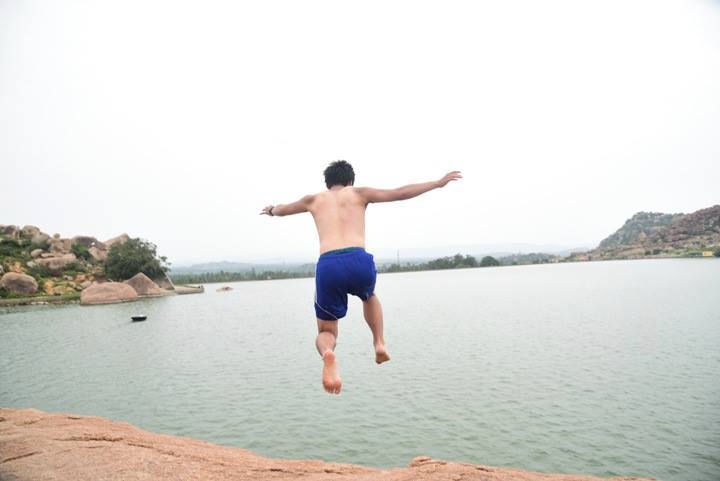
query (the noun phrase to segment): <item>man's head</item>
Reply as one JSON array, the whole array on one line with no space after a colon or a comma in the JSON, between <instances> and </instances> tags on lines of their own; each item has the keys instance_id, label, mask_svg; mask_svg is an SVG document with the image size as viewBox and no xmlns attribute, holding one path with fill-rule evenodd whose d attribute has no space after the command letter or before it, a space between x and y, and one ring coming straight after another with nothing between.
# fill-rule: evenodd
<instances>
[{"instance_id":1,"label":"man's head","mask_svg":"<svg viewBox=\"0 0 720 481\"><path fill-rule=\"evenodd\" d=\"M343 186L353 185L355 177L354 171L350 163L344 160L339 160L330 163L324 172L326 186L329 189L336 185Z\"/></svg>"}]
</instances>

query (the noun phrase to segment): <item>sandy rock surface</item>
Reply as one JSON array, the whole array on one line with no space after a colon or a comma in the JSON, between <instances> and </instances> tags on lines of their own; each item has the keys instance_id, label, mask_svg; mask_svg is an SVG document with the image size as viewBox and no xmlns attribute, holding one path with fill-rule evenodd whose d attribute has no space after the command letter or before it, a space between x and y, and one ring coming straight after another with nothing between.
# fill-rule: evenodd
<instances>
[{"instance_id":1,"label":"sandy rock surface","mask_svg":"<svg viewBox=\"0 0 720 481\"><path fill-rule=\"evenodd\" d=\"M586 476L545 474L519 470L440 461L425 457L415 458L407 468L382 470L351 465L304 460L286 460L263 458L243 449L219 446L187 438L156 434L142 430L126 423L110 421L104 418L47 413L32 409L0 409L0 478L4 481L32 481L55 480L59 481L134 480L200 480L213 481L236 480L280 480L301 479L305 481L337 480L358 481L448 481L452 480L505 481L596 481L607 479ZM640 478L609 478L618 481L640 480Z\"/></svg>"},{"instance_id":2,"label":"sandy rock surface","mask_svg":"<svg viewBox=\"0 0 720 481\"><path fill-rule=\"evenodd\" d=\"M171 294L173 293L162 289L153 281L142 272L137 274L125 282L125 283L129 285L141 296L159 296Z\"/></svg>"},{"instance_id":3,"label":"sandy rock surface","mask_svg":"<svg viewBox=\"0 0 720 481\"><path fill-rule=\"evenodd\" d=\"M120 282L106 282L93 284L81 291L81 304L85 305L106 304L118 302L131 301L135 300L139 297L137 293L130 285Z\"/></svg>"}]
</instances>

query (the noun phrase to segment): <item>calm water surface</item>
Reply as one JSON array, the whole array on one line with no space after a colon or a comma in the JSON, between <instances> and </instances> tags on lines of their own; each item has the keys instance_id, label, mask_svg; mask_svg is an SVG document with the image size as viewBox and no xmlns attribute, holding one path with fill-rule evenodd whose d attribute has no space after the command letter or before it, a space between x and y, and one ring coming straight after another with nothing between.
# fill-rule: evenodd
<instances>
[{"instance_id":1,"label":"calm water surface","mask_svg":"<svg viewBox=\"0 0 720 481\"><path fill-rule=\"evenodd\" d=\"M338 352L344 385L341 397L327 396L320 387L320 361L314 349L313 284L312 279L236 283L232 292L217 293L213 284L202 294L95 307L66 306L7 309L0 315L0 405L106 416L148 429L242 447L273 457L308 458L382 466L401 466L417 455L552 472L578 472L599 475L644 475L666 480L718 481L720 475L720 261L696 259L565 264L381 275L377 290L385 308L386 337L393 361L381 366L374 365L370 334L363 322L360 301L352 300L348 318L341 320ZM129 323L130 314L147 313L147 323Z\"/></svg>"}]
</instances>

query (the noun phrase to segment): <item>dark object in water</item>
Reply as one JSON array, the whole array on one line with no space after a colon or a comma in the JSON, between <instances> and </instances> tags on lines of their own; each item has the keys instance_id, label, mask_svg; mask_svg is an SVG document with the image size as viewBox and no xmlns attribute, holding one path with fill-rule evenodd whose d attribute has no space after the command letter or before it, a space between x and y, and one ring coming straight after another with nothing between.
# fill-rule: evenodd
<instances>
[{"instance_id":1,"label":"dark object in water","mask_svg":"<svg viewBox=\"0 0 720 481\"><path fill-rule=\"evenodd\" d=\"M144 321L148 318L146 317L148 316L142 315L138 316L131 316L131 318L133 322Z\"/></svg>"}]
</instances>

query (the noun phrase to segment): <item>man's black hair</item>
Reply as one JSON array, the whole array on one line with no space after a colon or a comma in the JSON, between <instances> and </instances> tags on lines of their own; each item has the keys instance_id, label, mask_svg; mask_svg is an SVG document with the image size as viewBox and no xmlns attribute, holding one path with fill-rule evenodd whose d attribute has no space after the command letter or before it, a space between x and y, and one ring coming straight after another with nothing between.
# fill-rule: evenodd
<instances>
[{"instance_id":1,"label":"man's black hair","mask_svg":"<svg viewBox=\"0 0 720 481\"><path fill-rule=\"evenodd\" d=\"M353 168L350 163L344 160L340 160L330 163L324 172L326 186L329 189L335 185L339 185L346 186L354 184L355 176Z\"/></svg>"}]
</instances>

